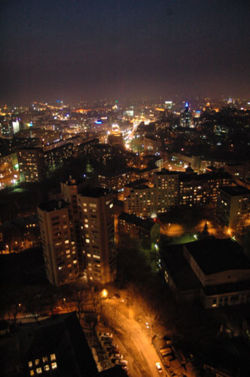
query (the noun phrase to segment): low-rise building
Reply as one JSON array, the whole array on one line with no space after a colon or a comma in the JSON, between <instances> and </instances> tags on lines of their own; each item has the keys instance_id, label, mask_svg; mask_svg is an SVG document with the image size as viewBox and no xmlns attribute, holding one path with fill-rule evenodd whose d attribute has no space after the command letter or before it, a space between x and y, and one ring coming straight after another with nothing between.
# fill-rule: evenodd
<instances>
[{"instance_id":1,"label":"low-rise building","mask_svg":"<svg viewBox=\"0 0 250 377\"><path fill-rule=\"evenodd\" d=\"M188 299L192 299L199 298L203 304L205 308L212 308L216 307L240 304L250 302L250 261L243 251L240 245L230 239L225 239L205 238L205 239L181 245L171 245L166 247L166 250L161 251L161 257L165 280L170 287L175 291L177 297Z\"/></svg>"}]
</instances>

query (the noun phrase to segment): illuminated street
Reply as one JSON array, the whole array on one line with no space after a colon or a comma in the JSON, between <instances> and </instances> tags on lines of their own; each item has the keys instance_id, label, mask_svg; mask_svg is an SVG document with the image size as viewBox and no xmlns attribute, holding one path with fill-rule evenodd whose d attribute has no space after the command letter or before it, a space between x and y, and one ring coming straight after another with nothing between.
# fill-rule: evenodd
<instances>
[{"instance_id":1,"label":"illuminated street","mask_svg":"<svg viewBox=\"0 0 250 377\"><path fill-rule=\"evenodd\" d=\"M101 308L101 318L106 322L108 326L113 332L115 341L124 357L128 362L128 372L129 376L134 377L144 376L147 377L159 376L159 372L157 370L155 364L160 360L151 342L151 329L143 328L143 324L139 324L134 318L132 309L126 307L125 304L116 299L107 299L102 301ZM164 372L160 375L166 375Z\"/></svg>"}]
</instances>

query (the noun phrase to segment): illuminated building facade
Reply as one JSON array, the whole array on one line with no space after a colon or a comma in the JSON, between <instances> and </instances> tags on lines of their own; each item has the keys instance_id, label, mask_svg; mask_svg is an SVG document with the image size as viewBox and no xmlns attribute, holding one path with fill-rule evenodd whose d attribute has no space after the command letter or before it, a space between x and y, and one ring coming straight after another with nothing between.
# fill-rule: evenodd
<instances>
[{"instance_id":1,"label":"illuminated building facade","mask_svg":"<svg viewBox=\"0 0 250 377\"><path fill-rule=\"evenodd\" d=\"M83 252L86 259L86 269L87 279L96 283L105 284L114 280L116 275L116 252L114 244L114 228L113 205L113 195L107 190L100 188L84 188L78 194L78 203L80 214L80 221L82 234Z\"/></svg>"},{"instance_id":2,"label":"illuminated building facade","mask_svg":"<svg viewBox=\"0 0 250 377\"><path fill-rule=\"evenodd\" d=\"M144 184L140 184L136 183L129 185L129 193L126 195L125 193L124 207L124 211L129 214L133 214L139 217L149 217L156 212L157 201L156 194L156 189L148 186Z\"/></svg>"},{"instance_id":3,"label":"illuminated building facade","mask_svg":"<svg viewBox=\"0 0 250 377\"><path fill-rule=\"evenodd\" d=\"M231 185L232 181L230 175L226 173L217 173L199 174L201 175L185 173L180 173L179 178L179 205L188 206L206 205L210 205L215 206L217 202L219 190L221 186L227 185Z\"/></svg>"},{"instance_id":4,"label":"illuminated building facade","mask_svg":"<svg viewBox=\"0 0 250 377\"><path fill-rule=\"evenodd\" d=\"M47 277L51 284L57 286L72 282L78 278L79 274L79 264L76 247L76 243L72 236L70 216L69 211L69 206L64 200L54 200L41 204L38 208L38 218L43 249L43 252Z\"/></svg>"},{"instance_id":5,"label":"illuminated building facade","mask_svg":"<svg viewBox=\"0 0 250 377\"><path fill-rule=\"evenodd\" d=\"M48 147L44 147L44 157L45 163L47 167L49 170L53 170L61 166L62 166L63 162L68 159L72 157L73 153L73 144L71 143L62 141L54 144L49 145Z\"/></svg>"},{"instance_id":6,"label":"illuminated building facade","mask_svg":"<svg viewBox=\"0 0 250 377\"><path fill-rule=\"evenodd\" d=\"M115 190L122 190L124 187L125 186L130 183L131 179L131 173L129 170L128 172L119 174L111 175L112 174L106 175L98 175L98 184L100 187Z\"/></svg>"},{"instance_id":7,"label":"illuminated building facade","mask_svg":"<svg viewBox=\"0 0 250 377\"><path fill-rule=\"evenodd\" d=\"M16 153L13 153L0 157L0 189L2 189L6 187L6 186L13 185L19 182L19 173L17 161L17 157Z\"/></svg>"},{"instance_id":8,"label":"illuminated building facade","mask_svg":"<svg viewBox=\"0 0 250 377\"><path fill-rule=\"evenodd\" d=\"M79 264L80 272L82 274L84 270L85 266L85 259L82 250L82 242L80 224L80 217L78 207L77 198L78 190L80 186L76 181L70 177L66 182L61 183L61 191L62 197L65 202L69 204L69 216L72 227L71 226L72 237L76 243L76 247Z\"/></svg>"},{"instance_id":9,"label":"illuminated building facade","mask_svg":"<svg viewBox=\"0 0 250 377\"><path fill-rule=\"evenodd\" d=\"M155 173L154 178L154 185L157 191L157 212L165 212L169 208L177 205L179 197L179 172L173 172L163 169L159 172Z\"/></svg>"},{"instance_id":10,"label":"illuminated building facade","mask_svg":"<svg viewBox=\"0 0 250 377\"><path fill-rule=\"evenodd\" d=\"M20 173L20 177L21 181L30 182L37 182L41 180L45 177L45 169L44 156L42 148L24 148L20 150L19 150L17 154L18 156L18 160Z\"/></svg>"},{"instance_id":11,"label":"illuminated building facade","mask_svg":"<svg viewBox=\"0 0 250 377\"><path fill-rule=\"evenodd\" d=\"M155 225L154 221L151 219L142 219L134 215L130 215L126 213L122 213L118 218L118 230L119 242L124 243L124 245L126 245L126 241L128 236L135 239L146 240L150 240L152 227Z\"/></svg>"},{"instance_id":12,"label":"illuminated building facade","mask_svg":"<svg viewBox=\"0 0 250 377\"><path fill-rule=\"evenodd\" d=\"M244 228L250 223L250 191L242 186L236 186L232 187L223 187L220 189L219 198L217 205L217 216L222 225L226 226L228 229L229 235L236 234L240 234Z\"/></svg>"},{"instance_id":13,"label":"illuminated building facade","mask_svg":"<svg viewBox=\"0 0 250 377\"><path fill-rule=\"evenodd\" d=\"M181 114L180 121L180 125L181 127L190 128L192 125L192 116L191 112L189 108L189 104L187 101L185 104L185 108L183 112Z\"/></svg>"}]
</instances>

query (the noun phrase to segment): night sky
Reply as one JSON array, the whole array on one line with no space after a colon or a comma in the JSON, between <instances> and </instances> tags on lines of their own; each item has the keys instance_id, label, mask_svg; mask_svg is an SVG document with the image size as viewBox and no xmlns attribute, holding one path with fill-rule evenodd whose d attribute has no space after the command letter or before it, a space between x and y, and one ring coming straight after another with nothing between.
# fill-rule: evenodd
<instances>
[{"instance_id":1,"label":"night sky","mask_svg":"<svg viewBox=\"0 0 250 377\"><path fill-rule=\"evenodd\" d=\"M250 78L249 72L250 58L250 0L1 0L0 10L1 18L1 78L0 103L28 103L34 100L46 100L51 101L59 98L69 102L85 99L111 97L120 99L133 98L154 98L162 96L166 99L173 99L175 95L190 98L197 96L219 96L248 97Z\"/></svg>"}]
</instances>

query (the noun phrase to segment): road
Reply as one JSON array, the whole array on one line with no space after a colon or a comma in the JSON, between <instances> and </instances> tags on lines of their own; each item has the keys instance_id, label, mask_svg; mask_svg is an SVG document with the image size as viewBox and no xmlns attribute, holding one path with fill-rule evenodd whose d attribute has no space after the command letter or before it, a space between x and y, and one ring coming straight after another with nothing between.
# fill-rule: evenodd
<instances>
[{"instance_id":1,"label":"road","mask_svg":"<svg viewBox=\"0 0 250 377\"><path fill-rule=\"evenodd\" d=\"M127 308L124 304L115 299L107 299L102 301L101 310L101 316L114 334L114 339L117 344L121 352L128 361L128 374L132 377L159 377L159 372L157 370L155 364L160 360L151 341L151 334L149 333L147 328L142 326L133 318L132 311ZM164 376L166 375L163 371L160 375Z\"/></svg>"}]
</instances>

